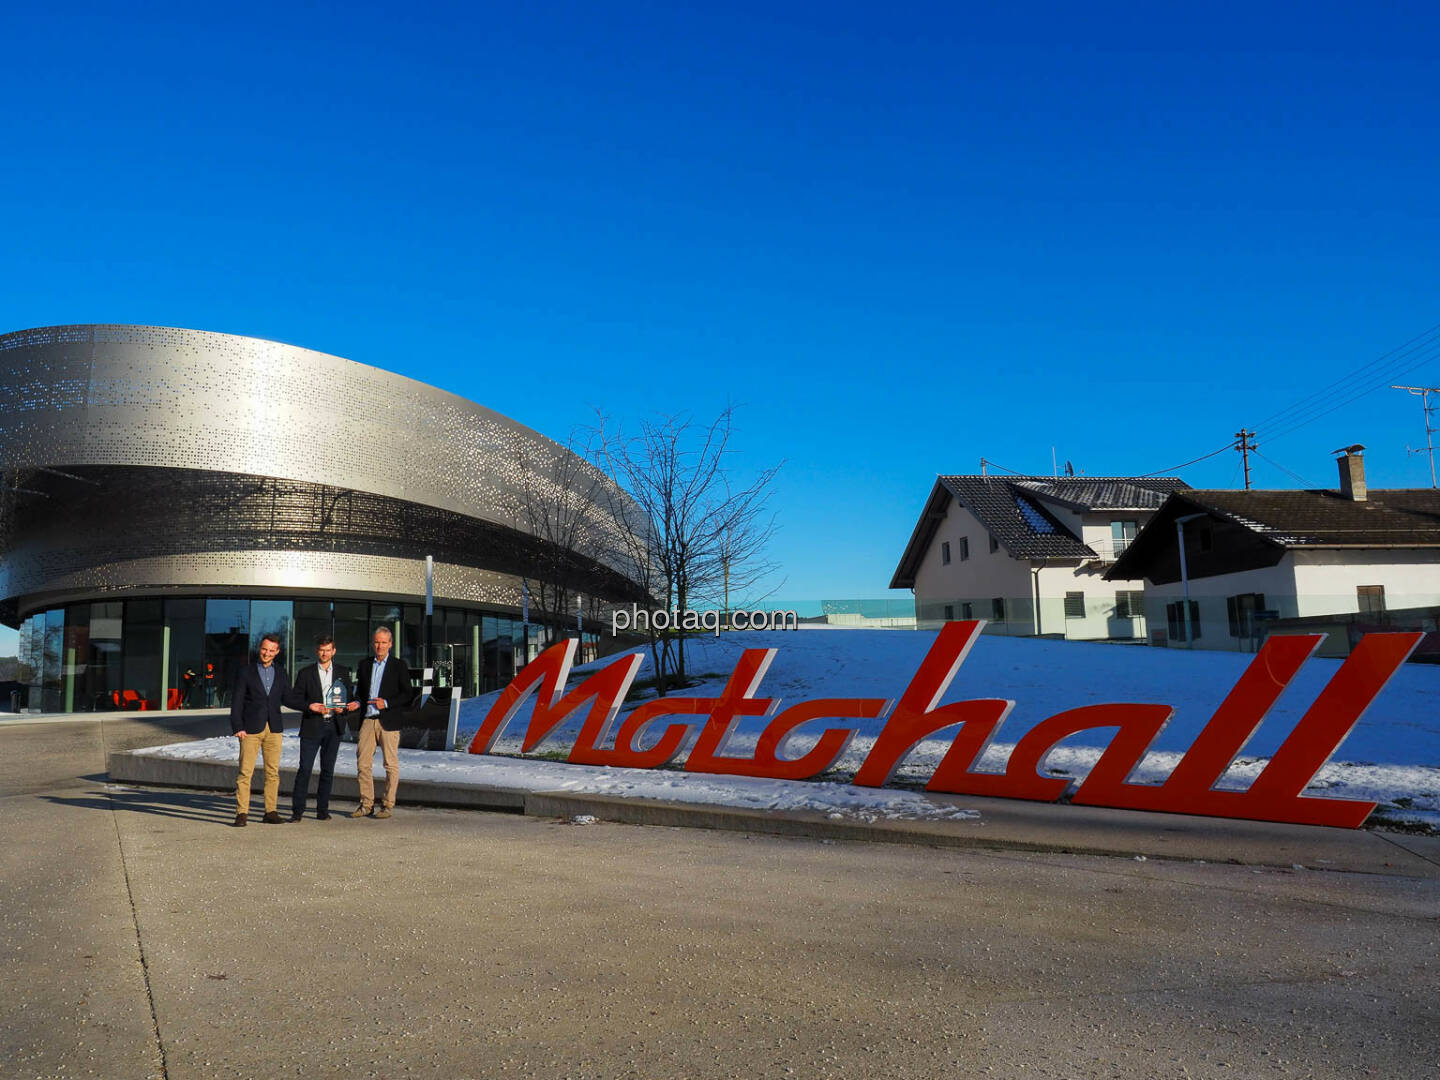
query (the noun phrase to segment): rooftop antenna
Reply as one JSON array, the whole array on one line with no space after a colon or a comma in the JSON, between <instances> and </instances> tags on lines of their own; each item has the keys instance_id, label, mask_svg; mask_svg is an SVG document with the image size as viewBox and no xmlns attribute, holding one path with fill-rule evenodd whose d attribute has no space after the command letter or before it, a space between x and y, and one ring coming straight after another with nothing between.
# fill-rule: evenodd
<instances>
[{"instance_id":1,"label":"rooftop antenna","mask_svg":"<svg viewBox=\"0 0 1440 1080\"><path fill-rule=\"evenodd\" d=\"M1440 388L1432 387L1393 386L1390 388L1406 390L1413 396L1420 396L1422 400L1422 407L1424 412L1427 440L1425 452L1428 454L1432 484L1432 488L1437 488L1433 441L1432 407L1429 403L1429 394L1440 392ZM1417 453L1422 452L1418 449L1411 450L1407 444L1407 453Z\"/></svg>"}]
</instances>

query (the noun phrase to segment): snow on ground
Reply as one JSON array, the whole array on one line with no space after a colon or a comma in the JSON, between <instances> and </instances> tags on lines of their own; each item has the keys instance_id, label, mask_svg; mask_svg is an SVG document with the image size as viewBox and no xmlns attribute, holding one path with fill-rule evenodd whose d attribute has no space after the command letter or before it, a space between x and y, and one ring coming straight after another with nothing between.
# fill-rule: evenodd
<instances>
[{"instance_id":1,"label":"snow on ground","mask_svg":"<svg viewBox=\"0 0 1440 1080\"><path fill-rule=\"evenodd\" d=\"M435 751L400 750L401 782L418 780L467 784L532 792L568 792L763 810L804 810L824 813L831 817L872 821L880 819L978 819L978 813L934 802L913 791L861 788L836 782L804 782L701 775L668 770L642 770L571 765L554 761ZM134 753L181 760L210 761L235 765L238 753L234 736L226 736L194 742L147 748ZM299 755L299 734L287 732L282 747L281 768L296 768ZM337 775L355 776L355 757L343 749L336 766Z\"/></svg>"},{"instance_id":2,"label":"snow on ground","mask_svg":"<svg viewBox=\"0 0 1440 1080\"><path fill-rule=\"evenodd\" d=\"M984 770L1001 771L1015 742L1039 721L1071 707L1112 702L1160 703L1174 706L1175 713L1134 776L1139 782L1158 782L1166 776L1254 657L1244 654L985 636L976 643L941 703L976 697L1009 698L1016 703L979 765ZM692 638L687 644L687 671L704 677L686 696L718 695L743 649L773 647L779 650L755 696L781 699L779 707L818 697L899 697L937 635L928 631L849 630L738 633ZM1379 802L1375 819L1440 827L1440 665L1406 664L1398 671L1307 791ZM1244 789L1340 667L1341 661L1314 657L1307 662L1217 786ZM1046 761L1051 772L1082 778L1098 758L1114 729L1098 729L1064 739ZM917 746L896 775L900 783L923 784L950 745L947 735ZM884 720L858 723L859 733L835 769L836 779L847 779L862 762ZM466 747L498 693L462 702L459 746ZM498 753L517 754L529 713L528 702L494 746ZM533 753L564 756L578 731L578 720L557 730ZM726 753L748 754L765 719L739 723ZM798 756L814 744L818 731L837 722L817 721L799 729L789 742L787 756ZM614 657L574 669L570 683L613 661ZM649 650L641 650L646 659L637 679L651 677Z\"/></svg>"},{"instance_id":3,"label":"snow on ground","mask_svg":"<svg viewBox=\"0 0 1440 1080\"><path fill-rule=\"evenodd\" d=\"M976 697L1009 698L1017 703L979 765L1000 772L1015 742L1036 723L1067 708L1110 702L1160 703L1175 706L1175 715L1137 771L1138 782L1162 781L1253 658L1242 654L982 636L960 669L943 702ZM823 782L796 782L572 765L553 759L567 754L580 720L561 727L522 761L517 756L529 713L528 702L496 743L496 754L482 756L431 751L401 751L401 778L466 782L529 791L567 791L765 809L801 809L864 818L957 817L965 812L928 801L914 791L856 788L846 783L868 751L883 721L862 722L850 748ZM1308 791L1380 803L1372 821L1440 827L1440 666L1407 664L1395 675ZM831 632L741 632L693 639L687 644L689 673L705 676L686 696L718 695L742 649L775 647L778 652L755 696L781 699L778 708L819 697L899 697L934 640L933 631L839 630ZM1339 667L1339 660L1310 659L1220 782L1220 787L1245 788ZM1114 729L1097 729L1064 739L1046 761L1049 771L1081 779L1098 758ZM896 775L897 783L921 787L949 746L949 734L917 746ZM141 752L234 763L235 740L225 737ZM498 693L462 702L458 747L466 748ZM723 752L746 755L766 719L744 721ZM786 756L797 756L812 746L819 730L838 722L817 721L799 729L789 742ZM283 764L295 767L299 742L293 733L284 740ZM574 670L570 684L613 661L613 657ZM342 752L338 773L354 775L353 756ZM648 651L638 679L651 677Z\"/></svg>"}]
</instances>

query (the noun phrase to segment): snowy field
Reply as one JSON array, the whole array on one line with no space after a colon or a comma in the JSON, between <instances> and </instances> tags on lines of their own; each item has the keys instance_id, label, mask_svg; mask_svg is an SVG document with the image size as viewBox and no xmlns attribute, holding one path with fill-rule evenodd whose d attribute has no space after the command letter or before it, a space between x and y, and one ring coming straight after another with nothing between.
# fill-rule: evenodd
<instances>
[{"instance_id":1,"label":"snowy field","mask_svg":"<svg viewBox=\"0 0 1440 1080\"><path fill-rule=\"evenodd\" d=\"M1065 709L1111 701L1171 704L1176 711L1135 777L1144 783L1162 781L1252 660L1251 655L982 636L960 669L941 703L976 697L1008 698L1017 702L981 762L981 769L999 771L1015 742L1035 724ZM1309 790L1380 803L1371 820L1440 826L1440 665L1406 664L1396 673ZM686 696L718 695L742 649L772 647L779 650L755 696L780 698L780 707L817 697L899 697L936 637L933 631L835 630L736 633L692 638L687 645L687 671L710 675ZM1341 661L1313 658L1306 663L1219 786L1245 788L1340 666ZM1081 779L1102 751L1111 729L1100 729L1063 740L1047 761L1051 771ZM897 772L896 782L923 784L949 746L948 736L921 744ZM882 721L859 722L859 734L838 763L834 779L848 779L868 751ZM461 747L466 746L498 694L489 694L461 704ZM494 746L497 753L518 753L529 710L528 702ZM579 721L561 728L532 752L537 755L564 754L573 740ZM766 720L739 723L727 753L747 753ZM797 756L814 744L803 728L790 740L788 756ZM574 670L571 681L610 662L609 658ZM648 652L637 681L651 676ZM815 731L836 722L818 721L805 727Z\"/></svg>"},{"instance_id":2,"label":"snowy field","mask_svg":"<svg viewBox=\"0 0 1440 1080\"><path fill-rule=\"evenodd\" d=\"M1067 708L1111 702L1161 703L1175 707L1175 715L1141 766L1136 780L1156 783L1165 777L1248 665L1248 655L984 636L977 642L942 701L979 697L1009 698L1017 702L979 766L1000 772L1013 744L1034 724ZM557 790L768 809L804 809L862 818L962 817L962 812L930 803L913 791L857 788L846 783L868 751L882 721L860 722L859 733L832 773L812 783L570 765L553 759L567 754L580 720L558 729L523 762L504 755L518 755L529 712L528 702L495 744L495 756L402 750L401 778L459 781L534 791ZM1370 823L1440 827L1440 665L1404 665L1308 790L1337 797L1373 800L1380 804ZM779 651L755 696L781 699L778 707L820 697L899 697L935 638L934 632L867 630L803 630L796 632L755 632L696 637L688 643L687 669L704 677L686 696L716 696L743 648L775 647ZM1250 782L1340 665L1338 660L1310 659L1219 785L1241 789ZM1065 739L1047 759L1050 771L1079 779L1094 765L1112 729L1101 729ZM949 734L921 744L902 765L894 783L919 787L949 747ZM232 737L146 750L166 756L234 762ZM498 695L493 693L462 703L459 746L464 749ZM739 724L726 753L746 754L766 720ZM790 741L786 756L797 756L813 745L815 731L836 722L817 721L799 730ZM282 761L293 768L299 749L293 732L286 740ZM614 661L613 657L572 671L571 688L586 673ZM343 753L336 772L353 775L353 756ZM638 680L651 677L647 652Z\"/></svg>"}]
</instances>

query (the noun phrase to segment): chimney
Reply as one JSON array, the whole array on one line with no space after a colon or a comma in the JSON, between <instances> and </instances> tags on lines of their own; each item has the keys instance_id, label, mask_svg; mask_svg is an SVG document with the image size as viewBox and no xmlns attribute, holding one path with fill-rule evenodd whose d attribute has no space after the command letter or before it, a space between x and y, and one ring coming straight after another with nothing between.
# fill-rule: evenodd
<instances>
[{"instance_id":1,"label":"chimney","mask_svg":"<svg viewBox=\"0 0 1440 1080\"><path fill-rule=\"evenodd\" d=\"M1365 448L1362 444L1355 444L1332 452L1343 455L1336 460L1339 470L1339 483L1341 496L1352 501L1362 502L1367 500L1367 490L1364 471L1363 452Z\"/></svg>"}]
</instances>

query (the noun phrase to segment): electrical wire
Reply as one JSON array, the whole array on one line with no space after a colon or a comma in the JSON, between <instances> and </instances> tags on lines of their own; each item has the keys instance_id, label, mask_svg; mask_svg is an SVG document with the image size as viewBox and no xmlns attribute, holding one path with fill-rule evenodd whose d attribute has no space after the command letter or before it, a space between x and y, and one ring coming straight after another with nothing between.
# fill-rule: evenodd
<instances>
[{"instance_id":1,"label":"electrical wire","mask_svg":"<svg viewBox=\"0 0 1440 1080\"><path fill-rule=\"evenodd\" d=\"M1231 442L1219 448L1190 461L1181 464L1169 466L1152 472L1137 474L1136 479L1158 476L1180 470L1215 456L1221 453L1235 449L1235 443Z\"/></svg>"},{"instance_id":2,"label":"electrical wire","mask_svg":"<svg viewBox=\"0 0 1440 1080\"><path fill-rule=\"evenodd\" d=\"M1406 353L1407 365L1401 368L1392 369L1382 376L1369 376L1379 380L1372 384L1358 383L1347 389L1355 391L1337 400L1327 397L1296 411L1287 409L1277 416L1293 413L1275 428L1267 428L1261 425L1256 425L1256 430L1264 433L1268 440L1279 438L1354 402L1378 390L1386 388L1390 383L1440 358L1440 341L1429 341L1422 348Z\"/></svg>"},{"instance_id":3,"label":"electrical wire","mask_svg":"<svg viewBox=\"0 0 1440 1080\"><path fill-rule=\"evenodd\" d=\"M1261 454L1256 450L1252 448L1251 452L1257 457L1271 465L1302 484L1309 488L1316 488L1321 487L1312 481L1296 473L1277 462Z\"/></svg>"},{"instance_id":4,"label":"electrical wire","mask_svg":"<svg viewBox=\"0 0 1440 1080\"><path fill-rule=\"evenodd\" d=\"M1294 418L1291 414L1300 414L1324 404L1324 400L1337 392L1345 393L1378 377L1377 369L1392 359L1405 358L1440 343L1440 324L1436 324L1410 340L1354 371L1266 417L1253 426L1257 428L1272 424L1288 423Z\"/></svg>"},{"instance_id":5,"label":"electrical wire","mask_svg":"<svg viewBox=\"0 0 1440 1080\"><path fill-rule=\"evenodd\" d=\"M982 458L982 466L988 466L1013 475L1022 476L1035 475L1007 468L989 459Z\"/></svg>"}]
</instances>

